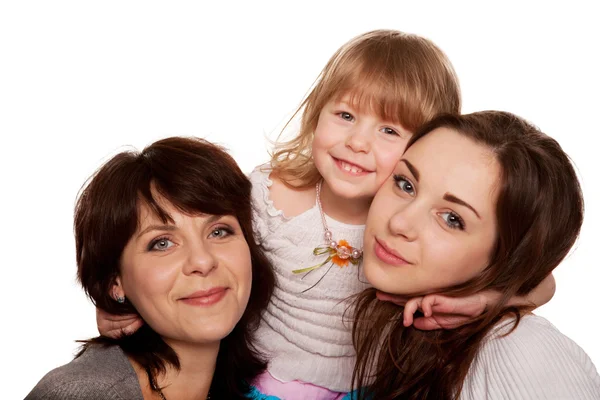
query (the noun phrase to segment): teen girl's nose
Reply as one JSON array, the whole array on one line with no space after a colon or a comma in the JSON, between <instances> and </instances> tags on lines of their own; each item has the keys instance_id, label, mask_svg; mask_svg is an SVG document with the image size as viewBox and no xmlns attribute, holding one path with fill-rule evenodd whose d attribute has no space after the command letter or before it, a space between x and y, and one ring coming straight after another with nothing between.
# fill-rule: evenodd
<instances>
[{"instance_id":1,"label":"teen girl's nose","mask_svg":"<svg viewBox=\"0 0 600 400\"><path fill-rule=\"evenodd\" d=\"M414 241L417 237L417 226L424 221L420 222L419 219L420 211L417 202L412 201L399 207L391 217L389 221L389 231L395 236L400 236L409 241Z\"/></svg>"},{"instance_id":2,"label":"teen girl's nose","mask_svg":"<svg viewBox=\"0 0 600 400\"><path fill-rule=\"evenodd\" d=\"M188 275L197 274L204 276L208 275L213 269L217 267L217 260L212 253L210 249L210 246L202 242L195 242L187 246L187 256L183 270L184 274Z\"/></svg>"},{"instance_id":3,"label":"teen girl's nose","mask_svg":"<svg viewBox=\"0 0 600 400\"><path fill-rule=\"evenodd\" d=\"M369 152L370 148L370 135L369 128L363 124L357 123L350 130L348 136L346 140L346 147L350 148L353 152L358 153L365 153Z\"/></svg>"}]
</instances>

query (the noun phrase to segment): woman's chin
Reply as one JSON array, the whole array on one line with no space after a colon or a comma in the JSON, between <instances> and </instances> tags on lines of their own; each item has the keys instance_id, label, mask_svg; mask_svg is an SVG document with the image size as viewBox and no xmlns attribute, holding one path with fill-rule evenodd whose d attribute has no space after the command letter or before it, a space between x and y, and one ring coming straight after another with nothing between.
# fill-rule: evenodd
<instances>
[{"instance_id":1,"label":"woman's chin","mask_svg":"<svg viewBox=\"0 0 600 400\"><path fill-rule=\"evenodd\" d=\"M396 293L399 289L395 283L395 279L390 279L390 276L381 268L373 263L370 263L368 267L365 263L364 274L369 283L376 289L383 292L392 293Z\"/></svg>"}]
</instances>

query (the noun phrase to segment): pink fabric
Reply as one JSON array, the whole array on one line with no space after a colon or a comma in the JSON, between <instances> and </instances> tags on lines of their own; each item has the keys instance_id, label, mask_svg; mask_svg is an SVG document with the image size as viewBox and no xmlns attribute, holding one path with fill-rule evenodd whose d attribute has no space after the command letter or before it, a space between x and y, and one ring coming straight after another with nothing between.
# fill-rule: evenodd
<instances>
[{"instance_id":1,"label":"pink fabric","mask_svg":"<svg viewBox=\"0 0 600 400\"><path fill-rule=\"evenodd\" d=\"M287 400L340 400L347 394L342 392L334 392L322 387L298 381L284 382L274 378L267 370L254 380L253 385L263 394L278 397Z\"/></svg>"}]
</instances>

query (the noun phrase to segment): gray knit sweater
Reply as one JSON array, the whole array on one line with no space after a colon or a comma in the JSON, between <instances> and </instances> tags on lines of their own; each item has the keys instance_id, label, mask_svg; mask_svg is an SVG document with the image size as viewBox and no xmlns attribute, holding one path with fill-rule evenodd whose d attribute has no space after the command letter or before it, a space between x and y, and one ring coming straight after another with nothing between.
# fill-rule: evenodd
<instances>
[{"instance_id":1,"label":"gray knit sweater","mask_svg":"<svg viewBox=\"0 0 600 400\"><path fill-rule=\"evenodd\" d=\"M67 364L53 370L46 374L27 396L24 400L144 400L136 373L123 351L117 346L104 347L98 346L91 346L79 357Z\"/></svg>"}]
</instances>

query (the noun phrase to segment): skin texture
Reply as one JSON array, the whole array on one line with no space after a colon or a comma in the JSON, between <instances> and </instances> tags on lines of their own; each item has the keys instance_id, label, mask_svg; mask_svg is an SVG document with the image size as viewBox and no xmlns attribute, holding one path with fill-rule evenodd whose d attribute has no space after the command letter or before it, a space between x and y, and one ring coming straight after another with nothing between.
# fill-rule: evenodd
<instances>
[{"instance_id":1,"label":"skin texture","mask_svg":"<svg viewBox=\"0 0 600 400\"><path fill-rule=\"evenodd\" d=\"M164 223L143 204L140 208L140 225L124 249L121 261L121 274L113 290L115 296L125 296L136 308L145 321L170 344L175 346L179 343L204 344L216 343L229 334L242 316L249 299L252 275L250 254L249 249L236 218L232 216L184 215L163 199L161 204L173 219L173 223ZM193 293L209 290L222 287L222 294L217 294L211 298L223 297L213 304L204 304L210 297L194 300L197 304L190 304L189 298Z\"/></svg>"},{"instance_id":2,"label":"skin texture","mask_svg":"<svg viewBox=\"0 0 600 400\"><path fill-rule=\"evenodd\" d=\"M324 179L322 198L327 213L336 219L352 223L364 223L364 219L373 196L390 175L404 150L411 133L398 124L391 123L366 110L360 110L352 106L348 96L328 102L320 113L312 146L312 153L316 167ZM353 215L361 215L362 221L353 221Z\"/></svg>"},{"instance_id":3,"label":"skin texture","mask_svg":"<svg viewBox=\"0 0 600 400\"><path fill-rule=\"evenodd\" d=\"M364 268L367 279L378 289L385 292L404 295L429 293L464 282L474 277L486 267L495 241L496 223L495 208L497 195L495 190L500 174L500 169L492 153L485 147L447 128L440 128L421 139L408 149L394 170L394 174L384 185L374 198L368 218L365 237Z\"/></svg>"}]
</instances>

